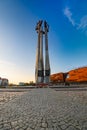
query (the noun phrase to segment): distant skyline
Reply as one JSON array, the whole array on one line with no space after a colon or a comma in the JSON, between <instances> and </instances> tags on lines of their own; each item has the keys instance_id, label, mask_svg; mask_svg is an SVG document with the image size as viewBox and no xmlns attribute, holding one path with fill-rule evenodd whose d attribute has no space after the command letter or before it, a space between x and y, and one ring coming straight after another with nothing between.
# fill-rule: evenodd
<instances>
[{"instance_id":1,"label":"distant skyline","mask_svg":"<svg viewBox=\"0 0 87 130\"><path fill-rule=\"evenodd\" d=\"M70 70L78 67L87 66L87 59L86 61L87 53L87 0L84 0L84 2L81 0L38 0L0 0L0 77L7 78L8 78L10 83L27 82L31 81L35 81L35 64L36 58L37 38L37 34L35 30L36 23L40 20L46 20L49 25L49 29L48 38L50 63L51 69L51 73L66 72Z\"/></svg>"}]
</instances>

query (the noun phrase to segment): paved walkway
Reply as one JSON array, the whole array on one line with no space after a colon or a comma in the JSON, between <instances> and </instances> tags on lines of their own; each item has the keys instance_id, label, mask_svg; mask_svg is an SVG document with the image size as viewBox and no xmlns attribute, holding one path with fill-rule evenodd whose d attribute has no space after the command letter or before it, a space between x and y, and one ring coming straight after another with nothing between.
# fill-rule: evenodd
<instances>
[{"instance_id":1,"label":"paved walkway","mask_svg":"<svg viewBox=\"0 0 87 130\"><path fill-rule=\"evenodd\" d=\"M23 94L18 96L15 99L11 100L0 107L0 130L87 130L87 91L55 91L54 89L46 88L41 88L43 89L37 88L39 89L34 89Z\"/></svg>"}]
</instances>

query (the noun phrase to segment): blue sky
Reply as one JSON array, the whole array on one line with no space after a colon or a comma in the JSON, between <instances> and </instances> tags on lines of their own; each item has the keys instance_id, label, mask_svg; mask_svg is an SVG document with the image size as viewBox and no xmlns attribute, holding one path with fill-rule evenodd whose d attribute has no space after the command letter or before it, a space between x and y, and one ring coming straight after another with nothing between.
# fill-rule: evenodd
<instances>
[{"instance_id":1,"label":"blue sky","mask_svg":"<svg viewBox=\"0 0 87 130\"><path fill-rule=\"evenodd\" d=\"M35 60L36 56L37 38L37 34L35 30L36 23L41 19L46 20L48 23L50 28L49 29L49 35L48 33L49 41L49 52L51 69L51 73L64 72L66 72L74 68L85 66L87 65L87 59L86 61L87 53L87 0L75 0L21 0L0 0L0 77L4 77L8 78L10 82L17 83L21 81L24 82L28 82L32 80L34 81L35 79Z\"/></svg>"}]
</instances>

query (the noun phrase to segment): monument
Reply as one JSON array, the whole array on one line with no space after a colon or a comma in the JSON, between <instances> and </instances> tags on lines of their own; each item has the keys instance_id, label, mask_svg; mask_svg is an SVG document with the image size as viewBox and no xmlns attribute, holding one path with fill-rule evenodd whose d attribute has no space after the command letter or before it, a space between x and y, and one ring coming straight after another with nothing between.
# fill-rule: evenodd
<instances>
[{"instance_id":1,"label":"monument","mask_svg":"<svg viewBox=\"0 0 87 130\"><path fill-rule=\"evenodd\" d=\"M44 23L41 19L37 24L35 30L36 28L36 30L38 34L38 41L36 55L36 59L35 74L35 79L36 83L49 83L50 81L50 65L49 58L48 43L48 38L49 26L45 20ZM45 37L45 41L44 39L45 43L45 68L44 65L43 50L43 34Z\"/></svg>"}]
</instances>

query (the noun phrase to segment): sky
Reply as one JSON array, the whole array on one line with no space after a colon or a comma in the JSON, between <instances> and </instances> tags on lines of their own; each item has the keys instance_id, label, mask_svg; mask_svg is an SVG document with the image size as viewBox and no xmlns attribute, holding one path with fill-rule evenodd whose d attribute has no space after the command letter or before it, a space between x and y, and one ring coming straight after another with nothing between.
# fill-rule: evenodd
<instances>
[{"instance_id":1,"label":"sky","mask_svg":"<svg viewBox=\"0 0 87 130\"><path fill-rule=\"evenodd\" d=\"M61 72L66 72L72 69L80 67L87 66L87 59L86 61L87 53L87 0L33 0L0 0L0 77L4 78L8 78L10 83L14 83L25 82L35 81L35 64L36 58L37 38L37 34L35 30L36 23L40 20L46 20L49 25L49 30L48 37L50 64L51 70L51 74Z\"/></svg>"}]
</instances>

